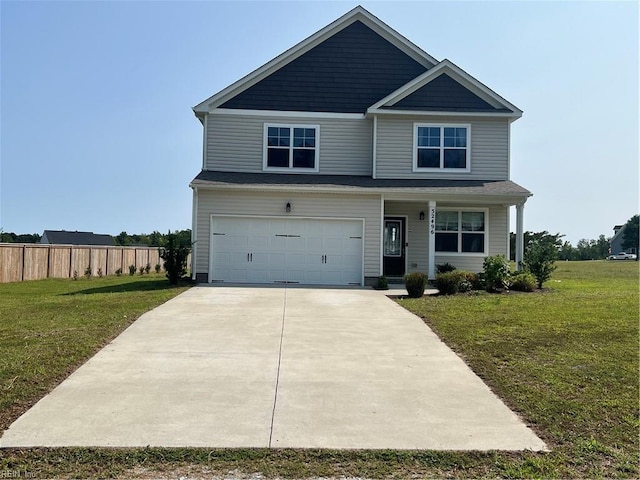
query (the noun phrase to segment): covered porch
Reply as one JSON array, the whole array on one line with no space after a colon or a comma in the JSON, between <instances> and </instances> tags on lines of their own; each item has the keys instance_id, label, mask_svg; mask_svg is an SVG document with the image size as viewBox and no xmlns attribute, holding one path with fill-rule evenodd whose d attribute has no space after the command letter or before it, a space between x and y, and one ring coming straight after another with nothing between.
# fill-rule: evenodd
<instances>
[{"instance_id":1,"label":"covered porch","mask_svg":"<svg viewBox=\"0 0 640 480\"><path fill-rule=\"evenodd\" d=\"M427 274L430 280L435 279L437 265L449 263L458 269L481 272L484 258L491 255L503 254L509 257L510 212L511 206L516 208L516 264L521 268L523 257L524 220L523 216L526 197L506 203L504 198L466 198L462 196L455 198L436 198L423 196L411 198L403 195L382 195L381 249L380 264L381 274L391 280L400 280L406 273L419 272Z\"/></svg>"}]
</instances>

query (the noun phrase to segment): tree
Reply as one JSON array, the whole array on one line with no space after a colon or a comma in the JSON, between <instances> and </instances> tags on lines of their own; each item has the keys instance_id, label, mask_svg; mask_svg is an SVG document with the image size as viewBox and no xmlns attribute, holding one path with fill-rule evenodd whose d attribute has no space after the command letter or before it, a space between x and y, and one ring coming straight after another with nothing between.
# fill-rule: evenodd
<instances>
[{"instance_id":1,"label":"tree","mask_svg":"<svg viewBox=\"0 0 640 480\"><path fill-rule=\"evenodd\" d=\"M170 230L165 237L162 245L159 249L159 255L164 261L164 267L168 278L171 285L176 285L181 277L186 274L186 265L191 246L190 241L190 236L188 241L185 241L184 236L181 237L177 231L173 234Z\"/></svg>"},{"instance_id":2,"label":"tree","mask_svg":"<svg viewBox=\"0 0 640 480\"><path fill-rule=\"evenodd\" d=\"M542 288L543 283L550 279L552 272L557 268L554 264L558 254L558 249L555 243L546 239L540 238L531 242L526 251L524 257L525 266L536 279L538 288Z\"/></svg>"},{"instance_id":3,"label":"tree","mask_svg":"<svg viewBox=\"0 0 640 480\"><path fill-rule=\"evenodd\" d=\"M635 215L629 219L625 225L625 229L622 236L623 237L622 248L626 251L631 249L635 249L635 253L638 253L640 244L639 237L639 215Z\"/></svg>"},{"instance_id":4,"label":"tree","mask_svg":"<svg viewBox=\"0 0 640 480\"><path fill-rule=\"evenodd\" d=\"M539 232L534 232L528 231L524 232L523 237L524 251L526 251L531 243L535 241L542 240L553 243L559 250L563 245L561 238L565 235L559 233L551 235L547 230ZM515 261L516 245L516 233L510 233L510 260Z\"/></svg>"}]
</instances>

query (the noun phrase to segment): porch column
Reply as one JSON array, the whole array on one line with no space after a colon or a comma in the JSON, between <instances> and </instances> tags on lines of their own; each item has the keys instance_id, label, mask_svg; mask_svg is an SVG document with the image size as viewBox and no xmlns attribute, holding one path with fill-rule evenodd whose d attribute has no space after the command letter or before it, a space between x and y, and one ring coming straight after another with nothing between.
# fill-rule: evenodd
<instances>
[{"instance_id":1,"label":"porch column","mask_svg":"<svg viewBox=\"0 0 640 480\"><path fill-rule=\"evenodd\" d=\"M524 203L516 204L516 252L515 256L516 266L517 270L522 270L523 266L524 252L524 236L523 219L523 215Z\"/></svg>"},{"instance_id":2,"label":"porch column","mask_svg":"<svg viewBox=\"0 0 640 480\"><path fill-rule=\"evenodd\" d=\"M436 201L428 201L428 219L429 223L428 228L429 228L428 235L428 276L429 280L435 280L435 240L436 218Z\"/></svg>"}]
</instances>

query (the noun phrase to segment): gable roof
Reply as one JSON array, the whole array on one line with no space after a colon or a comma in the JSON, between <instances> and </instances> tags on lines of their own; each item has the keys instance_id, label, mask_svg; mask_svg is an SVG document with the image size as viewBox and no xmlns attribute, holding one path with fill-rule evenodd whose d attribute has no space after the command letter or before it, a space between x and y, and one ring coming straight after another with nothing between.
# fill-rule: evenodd
<instances>
[{"instance_id":1,"label":"gable roof","mask_svg":"<svg viewBox=\"0 0 640 480\"><path fill-rule=\"evenodd\" d=\"M421 112L444 115L457 112L473 115L495 115L516 119L522 115L522 111L448 60L438 61L363 8L359 6L256 70L194 107L194 112L201 120L204 115L218 109L348 113L414 113Z\"/></svg>"},{"instance_id":2,"label":"gable roof","mask_svg":"<svg viewBox=\"0 0 640 480\"><path fill-rule=\"evenodd\" d=\"M523 112L517 107L474 78L448 59L444 59L436 66L420 75L368 108L368 113L387 113L391 111L462 112L470 112L498 114L519 118Z\"/></svg>"},{"instance_id":3,"label":"gable roof","mask_svg":"<svg viewBox=\"0 0 640 480\"><path fill-rule=\"evenodd\" d=\"M380 20L359 5L346 14L261 67L194 107L196 115L206 113L226 103L226 108L258 108L249 101L266 92L273 97L273 88L283 90L279 81L297 81L298 98L292 105L311 111L303 102L318 94L326 96L337 93L335 84L350 87L347 95L353 96L354 80L361 86L369 86L370 92L364 94L364 98L349 105L350 110L362 113L374 102L438 63L435 59ZM266 79L269 79L238 101L234 98ZM295 93L288 89L287 97ZM393 71L388 63L400 71ZM285 67L289 67L281 73L276 73Z\"/></svg>"},{"instance_id":4,"label":"gable roof","mask_svg":"<svg viewBox=\"0 0 640 480\"><path fill-rule=\"evenodd\" d=\"M114 245L113 238L107 234L95 234L92 232L66 231L45 230L41 239L40 243L74 245L93 245L110 246Z\"/></svg>"}]
</instances>

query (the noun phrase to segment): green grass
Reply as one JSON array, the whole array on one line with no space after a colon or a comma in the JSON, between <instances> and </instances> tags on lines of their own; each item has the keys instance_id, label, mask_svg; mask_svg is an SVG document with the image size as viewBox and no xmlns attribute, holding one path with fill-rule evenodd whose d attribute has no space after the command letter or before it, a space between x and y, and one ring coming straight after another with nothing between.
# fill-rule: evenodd
<instances>
[{"instance_id":1,"label":"green grass","mask_svg":"<svg viewBox=\"0 0 640 480\"><path fill-rule=\"evenodd\" d=\"M312 476L356 476L376 478L639 478L639 385L638 264L634 262L562 262L543 292L465 295L399 300L402 305L424 318L440 337L468 362L476 373L547 442L553 451L544 453L520 452L349 451L238 449L15 449L0 451L0 470L29 472L41 477L104 477L210 476L212 472L261 472L265 477L302 478ZM86 337L95 337L105 319L114 327L103 334L103 343L130 322L128 310L145 311L140 296L161 294L174 295L174 290L146 290L144 280L135 286L120 278L124 292L115 294L111 280L66 282L65 286L40 282L0 287L0 349L13 342L14 372L6 377L2 363L2 402L6 401L12 389L35 389L30 401L47 390L82 360L76 360L52 375L46 366L57 348L69 348L68 343L85 345L77 358L85 359L100 342L90 347ZM32 296L44 304L39 308L23 305ZM42 345L50 353L46 359L35 360ZM76 288L92 294L71 294L64 288ZM108 308L101 306L115 296L121 298ZM69 321L67 311L85 310ZM20 384L22 375L32 380ZM103 314L91 316L97 309Z\"/></svg>"},{"instance_id":2,"label":"green grass","mask_svg":"<svg viewBox=\"0 0 640 480\"><path fill-rule=\"evenodd\" d=\"M110 277L72 280L68 279L51 279L0 285L0 428L4 430L22 413L143 313L184 291L185 287L171 288L164 277L155 274L140 276Z\"/></svg>"}]
</instances>

